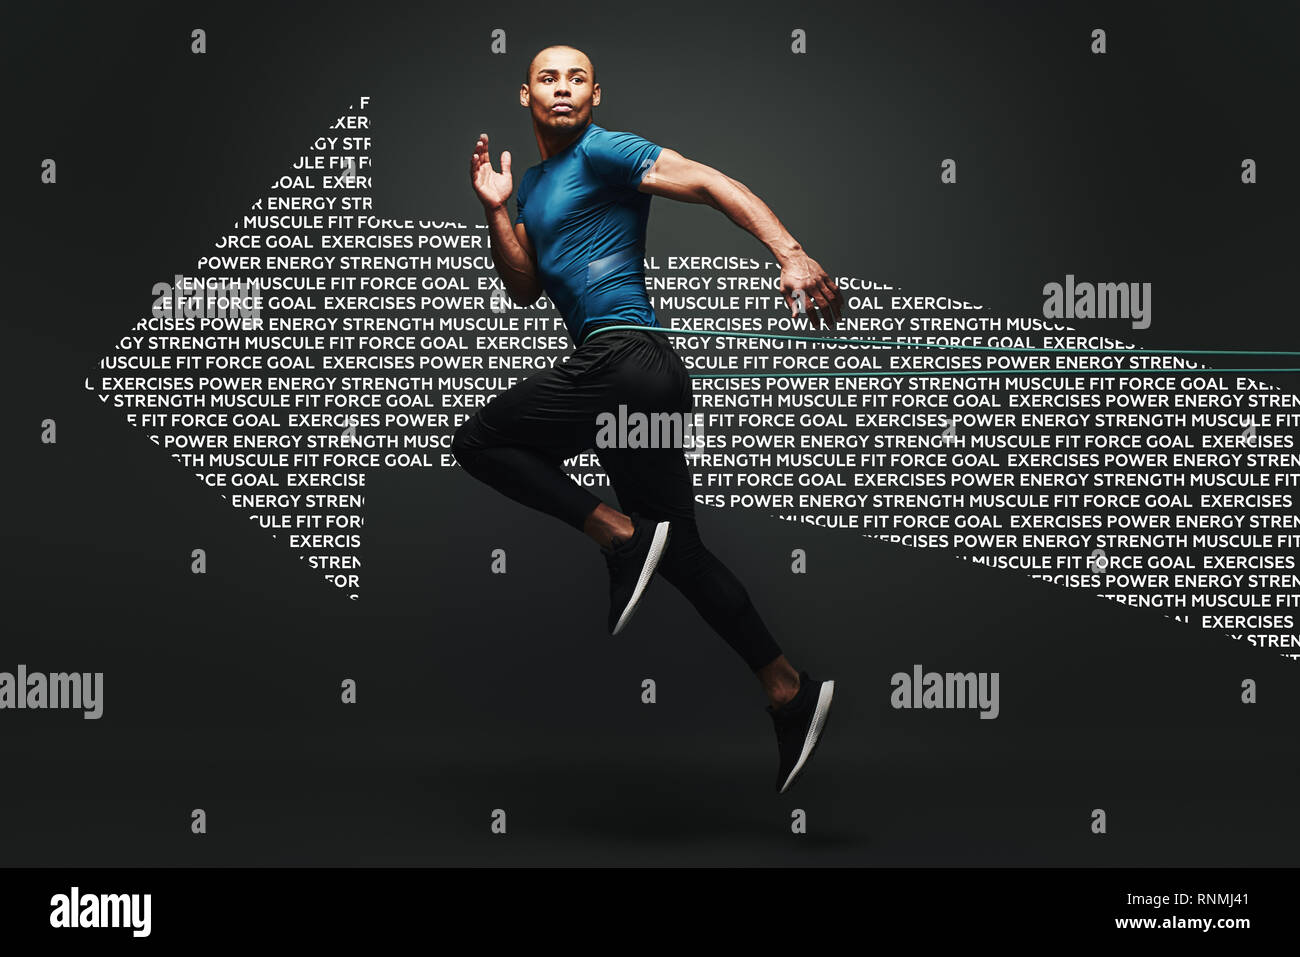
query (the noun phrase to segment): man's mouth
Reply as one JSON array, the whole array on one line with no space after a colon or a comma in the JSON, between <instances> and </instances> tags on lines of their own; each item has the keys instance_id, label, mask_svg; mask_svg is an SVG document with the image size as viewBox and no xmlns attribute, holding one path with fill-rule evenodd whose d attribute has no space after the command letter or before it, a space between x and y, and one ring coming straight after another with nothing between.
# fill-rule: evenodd
<instances>
[{"instance_id":1,"label":"man's mouth","mask_svg":"<svg viewBox=\"0 0 1300 957\"><path fill-rule=\"evenodd\" d=\"M552 107L552 112L561 113L571 113L572 109L571 105L564 103L560 104L557 104Z\"/></svg>"}]
</instances>

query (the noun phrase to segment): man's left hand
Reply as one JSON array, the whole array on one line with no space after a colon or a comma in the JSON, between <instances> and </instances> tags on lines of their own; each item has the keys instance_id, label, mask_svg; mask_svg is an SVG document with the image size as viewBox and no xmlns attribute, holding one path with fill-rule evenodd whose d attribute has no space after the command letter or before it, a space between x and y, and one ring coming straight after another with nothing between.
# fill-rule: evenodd
<instances>
[{"instance_id":1,"label":"man's left hand","mask_svg":"<svg viewBox=\"0 0 1300 957\"><path fill-rule=\"evenodd\" d=\"M844 308L844 301L840 291L832 279L816 261L801 252L783 262L780 283L783 298L791 309L791 319L801 312L816 317L821 328L826 326L826 317L830 316L832 328L837 325Z\"/></svg>"}]
</instances>

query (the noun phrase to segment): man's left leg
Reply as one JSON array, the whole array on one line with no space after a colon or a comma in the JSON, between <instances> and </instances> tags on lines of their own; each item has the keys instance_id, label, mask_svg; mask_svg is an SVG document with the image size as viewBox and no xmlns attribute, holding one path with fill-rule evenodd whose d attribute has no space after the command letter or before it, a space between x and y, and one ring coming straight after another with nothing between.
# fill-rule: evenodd
<instances>
[{"instance_id":1,"label":"man's left leg","mask_svg":"<svg viewBox=\"0 0 1300 957\"><path fill-rule=\"evenodd\" d=\"M657 572L671 582L692 604L710 626L738 653L760 682L771 703L766 707L777 732L779 755L777 790L784 794L803 771L818 746L827 723L835 682L815 680L806 672L796 672L768 630L741 581L702 541L696 521L693 479L681 448L643 448L635 449L597 449L624 511L671 522L672 534Z\"/></svg>"},{"instance_id":2,"label":"man's left leg","mask_svg":"<svg viewBox=\"0 0 1300 957\"><path fill-rule=\"evenodd\" d=\"M693 482L682 450L674 448L610 449L597 449L597 453L615 491L622 511L658 521L671 521L672 534L657 573L672 583L756 675L767 669L771 679L771 690L764 684L775 705L782 704L797 691L797 675L785 661L782 652L754 606L745 587L702 541L696 520Z\"/></svg>"}]
</instances>

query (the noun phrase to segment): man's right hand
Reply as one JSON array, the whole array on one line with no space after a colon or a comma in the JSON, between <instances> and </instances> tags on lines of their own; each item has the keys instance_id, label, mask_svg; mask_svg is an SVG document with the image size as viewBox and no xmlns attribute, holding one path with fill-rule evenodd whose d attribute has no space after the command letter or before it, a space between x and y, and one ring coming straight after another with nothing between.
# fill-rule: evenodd
<instances>
[{"instance_id":1,"label":"man's right hand","mask_svg":"<svg viewBox=\"0 0 1300 957\"><path fill-rule=\"evenodd\" d=\"M470 171L472 184L479 198L486 210L490 211L503 206L512 193L513 185L511 170L511 155L508 150L501 153L501 173L493 170L490 159L487 133L482 133L478 139L475 150L471 158Z\"/></svg>"}]
</instances>

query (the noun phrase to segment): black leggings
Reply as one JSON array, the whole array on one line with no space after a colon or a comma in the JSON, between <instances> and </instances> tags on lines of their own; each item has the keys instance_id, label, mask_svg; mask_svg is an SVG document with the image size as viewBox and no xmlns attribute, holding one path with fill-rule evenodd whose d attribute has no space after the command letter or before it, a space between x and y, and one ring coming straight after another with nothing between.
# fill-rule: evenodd
<instances>
[{"instance_id":1,"label":"black leggings","mask_svg":"<svg viewBox=\"0 0 1300 957\"><path fill-rule=\"evenodd\" d=\"M669 544L656 569L690 601L709 625L756 671L782 655L739 579L703 544L696 524L693 481L682 448L597 448L598 414L606 412L618 417L620 404L632 412L692 412L694 401L692 382L684 364L663 333L634 330L613 330L591 335L564 361L514 384L461 423L451 448L462 469L519 503L552 515L582 532L586 518L603 500L570 478L561 463L594 447L625 514L635 511L647 519L672 522Z\"/></svg>"}]
</instances>

